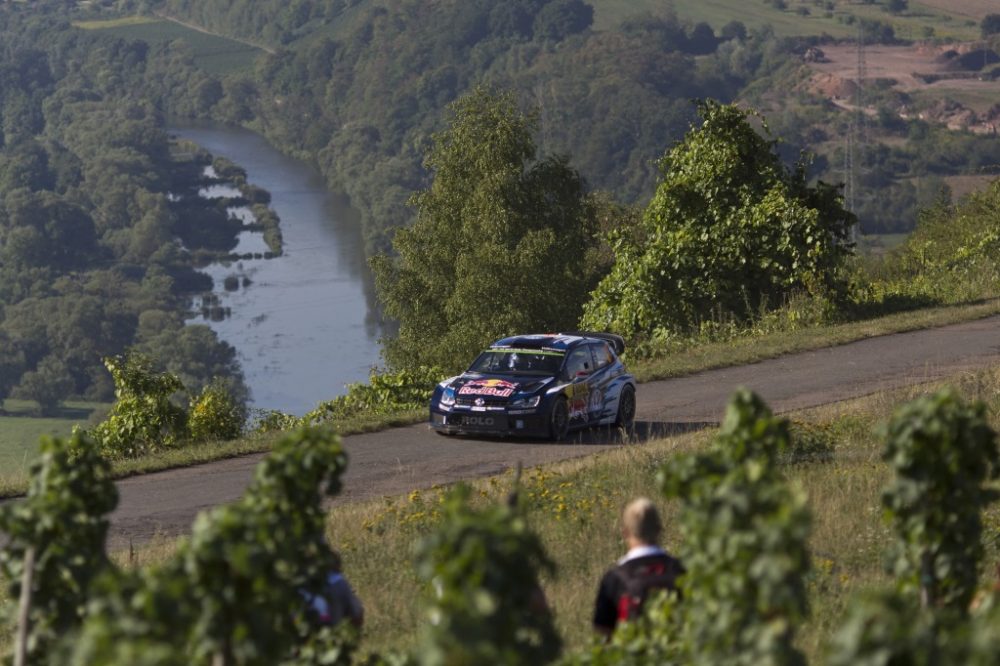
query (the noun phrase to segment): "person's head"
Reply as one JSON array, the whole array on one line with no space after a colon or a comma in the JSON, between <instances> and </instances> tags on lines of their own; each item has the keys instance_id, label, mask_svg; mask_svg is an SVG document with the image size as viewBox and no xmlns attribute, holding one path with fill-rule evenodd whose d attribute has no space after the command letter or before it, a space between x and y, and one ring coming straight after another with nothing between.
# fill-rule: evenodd
<instances>
[{"instance_id":1,"label":"person's head","mask_svg":"<svg viewBox=\"0 0 1000 666\"><path fill-rule=\"evenodd\" d=\"M636 542L648 545L654 545L658 543L662 530L662 524L656 507L649 498L641 497L630 502L623 511L622 519L623 535L628 542Z\"/></svg>"}]
</instances>

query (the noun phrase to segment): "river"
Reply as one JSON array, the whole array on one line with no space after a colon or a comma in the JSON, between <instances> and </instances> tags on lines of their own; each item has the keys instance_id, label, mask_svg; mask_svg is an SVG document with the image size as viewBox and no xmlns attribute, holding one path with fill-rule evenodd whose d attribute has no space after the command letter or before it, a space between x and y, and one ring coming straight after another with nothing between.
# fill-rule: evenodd
<instances>
[{"instance_id":1,"label":"river","mask_svg":"<svg viewBox=\"0 0 1000 666\"><path fill-rule=\"evenodd\" d=\"M346 384L367 379L371 367L379 362L379 329L374 304L372 278L366 262L358 215L345 201L329 192L320 173L309 164L282 154L255 132L218 124L171 123L168 132L197 143L215 156L225 157L246 170L248 182L267 190L272 196L270 205L279 216L285 251L281 257L210 266L202 270L213 277L221 306L230 308L230 316L220 321L202 320L237 350L254 406L301 415L320 402L344 393ZM242 234L237 251L259 251L264 246L258 234ZM223 280L231 275L249 278L249 284L231 292L223 288Z\"/></svg>"}]
</instances>

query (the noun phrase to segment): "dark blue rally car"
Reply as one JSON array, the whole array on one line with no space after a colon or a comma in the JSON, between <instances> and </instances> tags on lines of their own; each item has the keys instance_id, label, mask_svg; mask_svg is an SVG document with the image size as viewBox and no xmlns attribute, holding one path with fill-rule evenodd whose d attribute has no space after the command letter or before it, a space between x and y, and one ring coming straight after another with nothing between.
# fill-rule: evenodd
<instances>
[{"instance_id":1,"label":"dark blue rally car","mask_svg":"<svg viewBox=\"0 0 1000 666\"><path fill-rule=\"evenodd\" d=\"M522 335L500 339L482 352L463 374L443 381L435 388L430 405L430 424L440 434L514 435L562 440L571 429L608 423L631 430L636 413L635 382L618 357L624 350L624 340L615 334L574 332L569 333Z\"/></svg>"}]
</instances>

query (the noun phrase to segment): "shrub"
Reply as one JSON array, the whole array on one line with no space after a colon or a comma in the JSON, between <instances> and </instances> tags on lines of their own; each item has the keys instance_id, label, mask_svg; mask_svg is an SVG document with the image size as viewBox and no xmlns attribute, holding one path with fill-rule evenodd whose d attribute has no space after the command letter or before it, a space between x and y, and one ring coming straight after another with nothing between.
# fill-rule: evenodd
<instances>
[{"instance_id":1,"label":"shrub","mask_svg":"<svg viewBox=\"0 0 1000 666\"><path fill-rule=\"evenodd\" d=\"M104 358L104 362L114 379L116 400L106 420L95 427L91 433L104 455L115 458L134 458L171 445L186 435L186 415L184 410L171 402L171 397L184 388L178 377L169 372L159 373L154 371L151 359L135 351L122 356Z\"/></svg>"},{"instance_id":2,"label":"shrub","mask_svg":"<svg viewBox=\"0 0 1000 666\"><path fill-rule=\"evenodd\" d=\"M246 415L243 406L233 399L223 383L216 379L206 386L198 396L191 400L188 416L188 429L190 438L195 441L214 440L230 440L239 437L243 432Z\"/></svg>"},{"instance_id":3,"label":"shrub","mask_svg":"<svg viewBox=\"0 0 1000 666\"><path fill-rule=\"evenodd\" d=\"M382 415L403 411L423 408L427 406L435 385L446 373L439 368L422 366L417 368L392 372L379 372L373 368L370 374L368 383L354 383L349 385L347 394L322 403L303 417L305 423L315 424L337 419L348 418L365 414Z\"/></svg>"}]
</instances>

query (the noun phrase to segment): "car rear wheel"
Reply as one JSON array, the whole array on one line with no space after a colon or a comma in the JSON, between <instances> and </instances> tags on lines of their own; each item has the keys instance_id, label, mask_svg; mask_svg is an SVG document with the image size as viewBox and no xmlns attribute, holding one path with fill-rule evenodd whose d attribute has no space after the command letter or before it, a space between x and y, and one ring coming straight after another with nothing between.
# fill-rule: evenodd
<instances>
[{"instance_id":1,"label":"car rear wheel","mask_svg":"<svg viewBox=\"0 0 1000 666\"><path fill-rule=\"evenodd\" d=\"M615 422L615 426L630 432L634 427L636 408L635 390L630 384L623 388L619 399L618 410Z\"/></svg>"},{"instance_id":2,"label":"car rear wheel","mask_svg":"<svg viewBox=\"0 0 1000 666\"><path fill-rule=\"evenodd\" d=\"M569 412L567 403L565 399L557 399L554 403L550 412L549 427L549 435L551 440L556 441L562 441L566 437L569 427Z\"/></svg>"}]
</instances>

